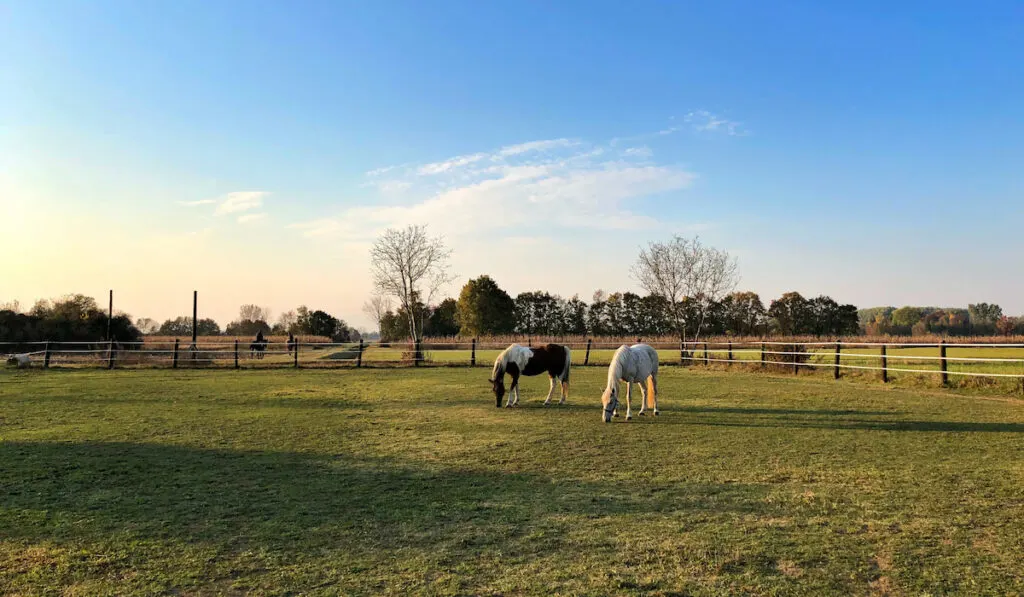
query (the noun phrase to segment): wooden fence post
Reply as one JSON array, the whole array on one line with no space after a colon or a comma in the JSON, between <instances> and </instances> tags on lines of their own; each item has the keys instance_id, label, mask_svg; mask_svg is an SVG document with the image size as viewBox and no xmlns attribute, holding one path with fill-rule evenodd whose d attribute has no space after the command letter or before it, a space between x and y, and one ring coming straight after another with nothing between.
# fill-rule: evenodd
<instances>
[{"instance_id":1,"label":"wooden fence post","mask_svg":"<svg viewBox=\"0 0 1024 597\"><path fill-rule=\"evenodd\" d=\"M414 356L413 354L414 366L420 366L421 354L421 343L418 338L414 343Z\"/></svg>"},{"instance_id":2,"label":"wooden fence post","mask_svg":"<svg viewBox=\"0 0 1024 597\"><path fill-rule=\"evenodd\" d=\"M948 373L946 357L946 346L943 338L940 342L940 354L941 376L943 386L948 386Z\"/></svg>"},{"instance_id":3,"label":"wooden fence post","mask_svg":"<svg viewBox=\"0 0 1024 597\"><path fill-rule=\"evenodd\" d=\"M679 344L679 350L680 366L685 365L685 346L684 341L681 340Z\"/></svg>"},{"instance_id":4,"label":"wooden fence post","mask_svg":"<svg viewBox=\"0 0 1024 597\"><path fill-rule=\"evenodd\" d=\"M172 368L177 368L178 366L179 339L176 338L174 344L172 360Z\"/></svg>"},{"instance_id":5,"label":"wooden fence post","mask_svg":"<svg viewBox=\"0 0 1024 597\"><path fill-rule=\"evenodd\" d=\"M239 370L239 342L237 338L234 341L234 368Z\"/></svg>"},{"instance_id":6,"label":"wooden fence post","mask_svg":"<svg viewBox=\"0 0 1024 597\"><path fill-rule=\"evenodd\" d=\"M108 340L108 358L107 369L113 369L114 365L115 356L114 349L114 344L113 340Z\"/></svg>"},{"instance_id":7,"label":"wooden fence post","mask_svg":"<svg viewBox=\"0 0 1024 597\"><path fill-rule=\"evenodd\" d=\"M793 364L793 371L794 375L798 375L798 367L799 367L797 350L798 346L794 344L790 348L789 353L790 351Z\"/></svg>"},{"instance_id":8,"label":"wooden fence post","mask_svg":"<svg viewBox=\"0 0 1024 597\"><path fill-rule=\"evenodd\" d=\"M471 367L475 367L476 363L477 338L474 337L471 342L471 364L470 362Z\"/></svg>"},{"instance_id":9,"label":"wooden fence post","mask_svg":"<svg viewBox=\"0 0 1024 597\"><path fill-rule=\"evenodd\" d=\"M44 368L49 368L50 360L51 356L50 345L50 341L45 342L44 355Z\"/></svg>"},{"instance_id":10,"label":"wooden fence post","mask_svg":"<svg viewBox=\"0 0 1024 597\"><path fill-rule=\"evenodd\" d=\"M293 363L294 368L299 368L299 344L297 340L292 348L294 348Z\"/></svg>"},{"instance_id":11,"label":"wooden fence post","mask_svg":"<svg viewBox=\"0 0 1024 597\"><path fill-rule=\"evenodd\" d=\"M592 339L588 337L587 341L585 357L584 362L584 366L588 365L591 351Z\"/></svg>"},{"instance_id":12,"label":"wooden fence post","mask_svg":"<svg viewBox=\"0 0 1024 597\"><path fill-rule=\"evenodd\" d=\"M833 373L834 379L838 380L840 377L840 369L841 347L841 342L836 342L835 348L834 369Z\"/></svg>"},{"instance_id":13,"label":"wooden fence post","mask_svg":"<svg viewBox=\"0 0 1024 597\"><path fill-rule=\"evenodd\" d=\"M730 340L728 343L728 355L727 359L728 361L728 365L731 366L732 364L733 358L733 354L732 343Z\"/></svg>"},{"instance_id":14,"label":"wooden fence post","mask_svg":"<svg viewBox=\"0 0 1024 597\"><path fill-rule=\"evenodd\" d=\"M766 346L765 342L761 342L761 367L763 370L766 366Z\"/></svg>"},{"instance_id":15,"label":"wooden fence post","mask_svg":"<svg viewBox=\"0 0 1024 597\"><path fill-rule=\"evenodd\" d=\"M706 342L704 343L703 344L704 360L704 364L706 367L709 366L708 344Z\"/></svg>"},{"instance_id":16,"label":"wooden fence post","mask_svg":"<svg viewBox=\"0 0 1024 597\"><path fill-rule=\"evenodd\" d=\"M357 368L361 368L362 364L362 360L364 347L364 342L362 338L361 338L359 343L357 359Z\"/></svg>"},{"instance_id":17,"label":"wooden fence post","mask_svg":"<svg viewBox=\"0 0 1024 597\"><path fill-rule=\"evenodd\" d=\"M882 378L883 383L888 383L887 356L887 348L885 344L882 344L881 348L881 352Z\"/></svg>"}]
</instances>

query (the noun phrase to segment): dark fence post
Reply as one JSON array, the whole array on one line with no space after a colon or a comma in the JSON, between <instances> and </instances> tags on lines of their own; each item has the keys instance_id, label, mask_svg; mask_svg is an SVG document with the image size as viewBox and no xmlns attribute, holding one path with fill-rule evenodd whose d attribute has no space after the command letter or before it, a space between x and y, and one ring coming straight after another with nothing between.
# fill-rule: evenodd
<instances>
[{"instance_id":1,"label":"dark fence post","mask_svg":"<svg viewBox=\"0 0 1024 597\"><path fill-rule=\"evenodd\" d=\"M940 354L941 376L943 386L948 385L948 373L946 357L946 346L944 340L940 340Z\"/></svg>"},{"instance_id":2,"label":"dark fence post","mask_svg":"<svg viewBox=\"0 0 1024 597\"><path fill-rule=\"evenodd\" d=\"M293 364L294 368L299 368L299 345L296 340L294 347Z\"/></svg>"},{"instance_id":3,"label":"dark fence post","mask_svg":"<svg viewBox=\"0 0 1024 597\"><path fill-rule=\"evenodd\" d=\"M841 342L836 342L835 348L834 369L833 373L834 379L838 380L840 377L840 369L841 347Z\"/></svg>"},{"instance_id":4,"label":"dark fence post","mask_svg":"<svg viewBox=\"0 0 1024 597\"><path fill-rule=\"evenodd\" d=\"M178 366L179 341L176 337L174 345L172 360L172 368L177 368Z\"/></svg>"},{"instance_id":5,"label":"dark fence post","mask_svg":"<svg viewBox=\"0 0 1024 597\"><path fill-rule=\"evenodd\" d=\"M761 367L762 369L766 367L766 346L765 342L761 342Z\"/></svg>"},{"instance_id":6,"label":"dark fence post","mask_svg":"<svg viewBox=\"0 0 1024 597\"><path fill-rule=\"evenodd\" d=\"M679 344L679 352L680 366L685 365L685 346L684 341L681 340Z\"/></svg>"},{"instance_id":7,"label":"dark fence post","mask_svg":"<svg viewBox=\"0 0 1024 597\"><path fill-rule=\"evenodd\" d=\"M732 364L733 358L733 354L732 343L730 340L728 343L728 365L731 366Z\"/></svg>"},{"instance_id":8,"label":"dark fence post","mask_svg":"<svg viewBox=\"0 0 1024 597\"><path fill-rule=\"evenodd\" d=\"M798 375L798 367L799 367L797 350L798 346L794 344L790 348L791 356L793 364L793 371L794 375Z\"/></svg>"},{"instance_id":9,"label":"dark fence post","mask_svg":"<svg viewBox=\"0 0 1024 597\"><path fill-rule=\"evenodd\" d=\"M882 379L883 383L888 383L887 356L887 348L885 344L882 344L881 349Z\"/></svg>"},{"instance_id":10,"label":"dark fence post","mask_svg":"<svg viewBox=\"0 0 1024 597\"><path fill-rule=\"evenodd\" d=\"M470 365L472 367L476 365L476 356L477 342L477 338L474 337L471 341L471 361Z\"/></svg>"},{"instance_id":11,"label":"dark fence post","mask_svg":"<svg viewBox=\"0 0 1024 597\"><path fill-rule=\"evenodd\" d=\"M45 344L44 353L44 368L49 368L50 361L51 355L50 347L50 343L48 340Z\"/></svg>"},{"instance_id":12,"label":"dark fence post","mask_svg":"<svg viewBox=\"0 0 1024 597\"><path fill-rule=\"evenodd\" d=\"M237 338L234 341L234 368L237 369L239 368L239 342Z\"/></svg>"},{"instance_id":13,"label":"dark fence post","mask_svg":"<svg viewBox=\"0 0 1024 597\"><path fill-rule=\"evenodd\" d=\"M589 364L589 360L591 351L592 339L588 337L587 342L584 363L585 366Z\"/></svg>"},{"instance_id":14,"label":"dark fence post","mask_svg":"<svg viewBox=\"0 0 1024 597\"><path fill-rule=\"evenodd\" d=\"M359 342L358 352L357 357L357 368L361 368L362 364L362 360L364 347L364 342L362 337Z\"/></svg>"},{"instance_id":15,"label":"dark fence post","mask_svg":"<svg viewBox=\"0 0 1024 597\"><path fill-rule=\"evenodd\" d=\"M113 340L108 340L108 358L107 369L113 369L114 365L115 356L114 349L114 344Z\"/></svg>"},{"instance_id":16,"label":"dark fence post","mask_svg":"<svg viewBox=\"0 0 1024 597\"><path fill-rule=\"evenodd\" d=\"M418 338L414 343L414 353L413 358L414 362L414 366L420 366L420 361L422 357L421 352L421 343Z\"/></svg>"},{"instance_id":17,"label":"dark fence post","mask_svg":"<svg viewBox=\"0 0 1024 597\"><path fill-rule=\"evenodd\" d=\"M704 361L704 366L709 366L708 344L703 342Z\"/></svg>"}]
</instances>

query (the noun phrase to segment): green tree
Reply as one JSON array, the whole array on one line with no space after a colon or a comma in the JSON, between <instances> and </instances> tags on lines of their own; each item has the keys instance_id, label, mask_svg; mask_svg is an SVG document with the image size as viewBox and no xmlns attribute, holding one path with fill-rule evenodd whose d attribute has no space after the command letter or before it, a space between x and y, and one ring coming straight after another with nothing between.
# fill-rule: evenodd
<instances>
[{"instance_id":1,"label":"green tree","mask_svg":"<svg viewBox=\"0 0 1024 597\"><path fill-rule=\"evenodd\" d=\"M443 337L456 336L459 332L459 327L456 320L457 310L457 302L451 298L447 298L431 311L429 318L426 332L426 336Z\"/></svg>"},{"instance_id":2,"label":"green tree","mask_svg":"<svg viewBox=\"0 0 1024 597\"><path fill-rule=\"evenodd\" d=\"M566 334L573 335L585 335L587 332L587 304L578 297L578 295L575 295L566 302L563 312L563 328Z\"/></svg>"},{"instance_id":3,"label":"green tree","mask_svg":"<svg viewBox=\"0 0 1024 597\"><path fill-rule=\"evenodd\" d=\"M476 279L470 280L463 286L458 299L456 312L460 335L465 336L494 335L512 333L515 325L515 301L486 274Z\"/></svg>"},{"instance_id":4,"label":"green tree","mask_svg":"<svg viewBox=\"0 0 1024 597\"><path fill-rule=\"evenodd\" d=\"M797 292L788 292L772 302L767 313L774 321L777 330L780 334L788 336L807 333L810 327L810 311L807 299Z\"/></svg>"},{"instance_id":5,"label":"green tree","mask_svg":"<svg viewBox=\"0 0 1024 597\"><path fill-rule=\"evenodd\" d=\"M910 334L913 326L923 319L925 315L924 310L918 307L908 306L904 306L895 310L891 315L891 321L897 333L906 334Z\"/></svg>"},{"instance_id":6,"label":"green tree","mask_svg":"<svg viewBox=\"0 0 1024 597\"><path fill-rule=\"evenodd\" d=\"M725 331L742 336L749 336L758 335L763 332L767 312L758 294L754 292L747 291L745 292L734 292L725 297L722 302L722 307Z\"/></svg>"}]
</instances>

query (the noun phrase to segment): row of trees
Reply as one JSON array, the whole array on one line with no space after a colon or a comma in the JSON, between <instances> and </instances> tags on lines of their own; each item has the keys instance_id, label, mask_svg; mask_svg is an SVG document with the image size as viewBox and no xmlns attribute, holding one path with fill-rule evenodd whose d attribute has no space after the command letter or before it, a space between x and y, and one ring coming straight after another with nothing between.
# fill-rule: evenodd
<instances>
[{"instance_id":1,"label":"row of trees","mask_svg":"<svg viewBox=\"0 0 1024 597\"><path fill-rule=\"evenodd\" d=\"M513 298L490 277L485 275L469 281L462 288L458 300L446 299L434 308L416 302L417 332L423 336L478 336L511 334L538 335L627 335L650 336L679 335L674 313L669 301L659 295L596 291L589 303L576 296L566 299L544 291L523 292ZM686 337L695 339L700 334L745 336L770 334L834 336L858 334L858 313L854 305L841 305L829 297L824 296L808 299L795 292L788 293L766 306L755 292L732 292L719 301L708 301L704 305L684 297L680 311ZM403 308L393 311L386 304L382 311L366 310L379 322L382 339L392 341L409 338L408 328L404 324L409 319Z\"/></svg>"},{"instance_id":2,"label":"row of trees","mask_svg":"<svg viewBox=\"0 0 1024 597\"><path fill-rule=\"evenodd\" d=\"M141 333L133 324L130 315L119 313L110 318L107 312L99 307L95 299L79 294L74 294L59 299L38 301L28 312L21 312L20 305L12 303L0 307L0 340L7 342L34 342L49 341L66 342L107 340L109 331L110 339L124 342L137 341L141 338Z\"/></svg>"},{"instance_id":3,"label":"row of trees","mask_svg":"<svg viewBox=\"0 0 1024 597\"><path fill-rule=\"evenodd\" d=\"M1000 305L985 303L969 304L967 309L906 306L898 308L889 306L861 310L859 314L861 326L865 333L876 335L915 335L934 334L956 336L1014 335L1024 333L1024 318L1005 316Z\"/></svg>"},{"instance_id":4,"label":"row of trees","mask_svg":"<svg viewBox=\"0 0 1024 597\"><path fill-rule=\"evenodd\" d=\"M677 335L682 339L696 339L705 334L765 335L769 334L831 336L861 333L878 334L965 334L1024 333L1021 319L1005 317L997 305L976 304L965 310L909 307L857 310L854 305L840 304L826 295L808 299L796 292L786 293L766 307L754 292L734 292L738 282L737 263L727 252L703 245L699 240L676 236L665 242L653 242L641 250L630 273L647 294L643 296L633 293L595 293L589 305L577 296L567 299L542 291L521 293L513 299L486 275L467 282L456 301L449 299L431 307L433 295L453 278L448 271L449 253L440 238L430 237L423 226L410 226L403 230L388 229L373 246L370 256L376 294L363 308L378 323L383 339L420 338L424 336L509 334L552 335Z\"/></svg>"},{"instance_id":5,"label":"row of trees","mask_svg":"<svg viewBox=\"0 0 1024 597\"><path fill-rule=\"evenodd\" d=\"M256 336L258 333L280 335L291 334L329 337L336 342L346 342L358 340L360 336L359 332L350 326L345 321L322 310L311 310L305 306L282 313L273 325L269 323L272 314L268 308L252 304L240 306L238 318L227 325L223 332L225 336L240 337ZM158 324L153 319L139 319L136 324L143 333L166 336L189 336L192 332L192 316L181 316ZM212 319L206 318L196 320L197 336L214 336L221 335L222 331L218 323Z\"/></svg>"}]
</instances>

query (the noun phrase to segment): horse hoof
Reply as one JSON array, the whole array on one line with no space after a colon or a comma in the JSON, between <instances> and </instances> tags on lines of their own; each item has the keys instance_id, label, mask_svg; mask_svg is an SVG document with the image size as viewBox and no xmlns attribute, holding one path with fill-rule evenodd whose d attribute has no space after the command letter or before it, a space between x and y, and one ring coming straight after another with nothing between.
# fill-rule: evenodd
<instances>
[{"instance_id":1,"label":"horse hoof","mask_svg":"<svg viewBox=\"0 0 1024 597\"><path fill-rule=\"evenodd\" d=\"M655 411L654 414L654 416L658 416L660 413L657 411Z\"/></svg>"},{"instance_id":2,"label":"horse hoof","mask_svg":"<svg viewBox=\"0 0 1024 597\"><path fill-rule=\"evenodd\" d=\"M644 416L647 414L644 412L640 412L639 411L638 416Z\"/></svg>"},{"instance_id":3,"label":"horse hoof","mask_svg":"<svg viewBox=\"0 0 1024 597\"><path fill-rule=\"evenodd\" d=\"M633 420L632 419L632 417L630 416L628 416L624 419L627 421Z\"/></svg>"}]
</instances>

